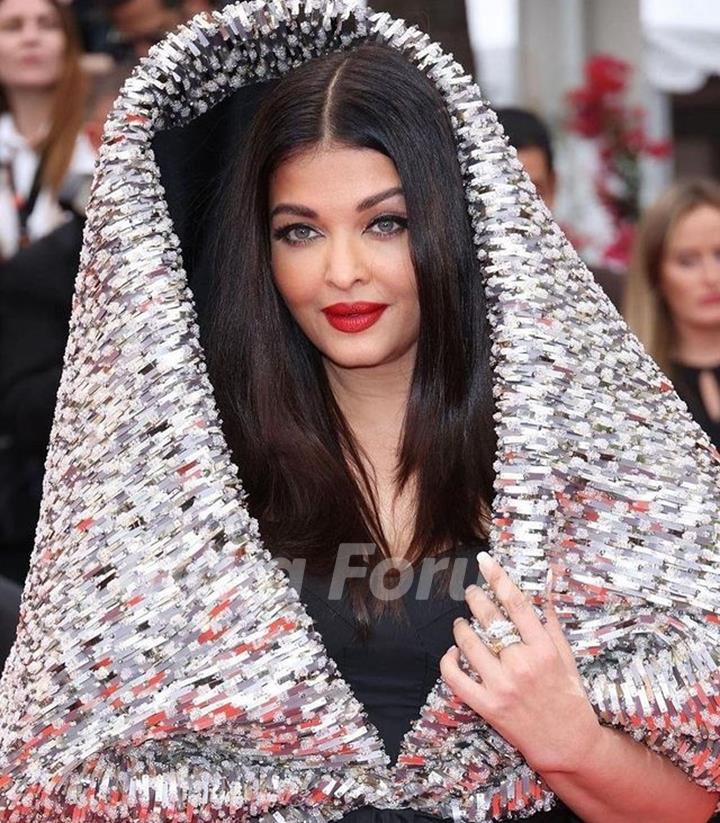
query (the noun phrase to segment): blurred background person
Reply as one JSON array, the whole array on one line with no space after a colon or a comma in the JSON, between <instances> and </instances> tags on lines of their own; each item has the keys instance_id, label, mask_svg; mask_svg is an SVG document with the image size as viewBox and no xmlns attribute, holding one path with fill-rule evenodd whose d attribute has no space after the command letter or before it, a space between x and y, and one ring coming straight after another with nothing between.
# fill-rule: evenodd
<instances>
[{"instance_id":1,"label":"blurred background person","mask_svg":"<svg viewBox=\"0 0 720 823\"><path fill-rule=\"evenodd\" d=\"M531 179L538 193L551 211L555 207L556 179L553 148L549 132L542 120L532 112L518 107L505 107L496 112L510 143L517 151L518 157Z\"/></svg>"},{"instance_id":2,"label":"blurred background person","mask_svg":"<svg viewBox=\"0 0 720 823\"><path fill-rule=\"evenodd\" d=\"M5 526L1 531L3 552L1 572L22 583L27 570L41 498L43 469L61 371L84 227L84 202L78 200L71 220L19 251L0 266L0 413L6 438L3 481L0 486L0 512L6 511ZM105 119L118 92L131 67L125 64L97 80L93 85L89 114L83 130L93 150L99 149Z\"/></svg>"},{"instance_id":3,"label":"blurred background person","mask_svg":"<svg viewBox=\"0 0 720 823\"><path fill-rule=\"evenodd\" d=\"M77 269L84 205L94 169L95 151L82 130L86 101L86 84L80 65L81 45L71 9L52 0L0 0L0 282L4 281L11 267L19 265L22 278L41 270L51 280L73 276ZM3 564L0 573L22 581L32 541L44 459L28 459L19 444L17 434L28 430L22 414L11 424L2 408L0 412L0 546ZM47 238L59 236L60 242L49 255L38 256L30 270L19 262ZM7 352L17 351L24 344L18 339L10 339L5 347ZM12 304L2 297L3 309L11 310ZM0 371L8 360L2 352ZM3 390L0 397L4 401L7 395Z\"/></svg>"},{"instance_id":4,"label":"blurred background person","mask_svg":"<svg viewBox=\"0 0 720 823\"><path fill-rule=\"evenodd\" d=\"M517 107L499 108L496 113L511 145L517 150L518 158L523 165L538 193L550 210L554 211L557 182L552 142L548 128L542 120L533 112ZM621 274L599 266L590 266L593 276L619 311L622 306L625 278Z\"/></svg>"},{"instance_id":5,"label":"blurred background person","mask_svg":"<svg viewBox=\"0 0 720 823\"><path fill-rule=\"evenodd\" d=\"M0 251L0 503L0 546L3 554L0 572L21 583L27 572L42 491L43 469L61 370L81 246L85 207L105 119L129 68L169 31L194 14L214 8L209 0L114 0L101 4L59 4L51 0L0 0L0 83L6 108L3 125L9 135L4 205L0 215L0 234L9 235ZM82 46L74 14L90 47L113 56L116 68L94 79L92 101L88 108L87 83L81 68ZM12 237L11 207L18 226ZM63 176L61 159L67 163Z\"/></svg>"},{"instance_id":6,"label":"blurred background person","mask_svg":"<svg viewBox=\"0 0 720 823\"><path fill-rule=\"evenodd\" d=\"M720 184L709 179L696 178L676 181L644 214L640 223L628 278L625 313L627 321L656 361L671 379L693 416L715 444L720 447Z\"/></svg>"},{"instance_id":7,"label":"blurred background person","mask_svg":"<svg viewBox=\"0 0 720 823\"><path fill-rule=\"evenodd\" d=\"M209 0L122 0L109 0L107 6L113 29L110 41L113 53L120 59L126 59L132 55L138 59L146 55L150 48L164 38L166 33L198 13L211 11L215 5Z\"/></svg>"},{"instance_id":8,"label":"blurred background person","mask_svg":"<svg viewBox=\"0 0 720 823\"><path fill-rule=\"evenodd\" d=\"M70 9L51 0L0 0L0 259L8 259L20 248L48 233L66 221L73 211L73 202L87 186L94 167L94 151L81 130L85 114L85 81L80 66L81 45Z\"/></svg>"}]
</instances>

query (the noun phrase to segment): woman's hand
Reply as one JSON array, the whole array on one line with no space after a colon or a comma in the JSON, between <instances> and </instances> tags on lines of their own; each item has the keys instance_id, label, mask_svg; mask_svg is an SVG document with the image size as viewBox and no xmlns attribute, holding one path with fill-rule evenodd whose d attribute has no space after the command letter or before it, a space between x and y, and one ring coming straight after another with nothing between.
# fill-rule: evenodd
<instances>
[{"instance_id":1,"label":"woman's hand","mask_svg":"<svg viewBox=\"0 0 720 823\"><path fill-rule=\"evenodd\" d=\"M526 598L489 554L478 556L481 571L517 631L516 641L494 654L465 620L456 621L454 632L457 644L441 660L442 675L456 696L472 708L523 754L528 764L540 774L562 801L587 823L672 823L708 820L719 798L691 782L677 766L622 732L600 725L585 693L572 653L551 603L545 605L546 622L544 626ZM478 586L468 588L466 596L471 611L484 629L505 616ZM481 679L479 684L459 667L460 651Z\"/></svg>"},{"instance_id":2,"label":"woman's hand","mask_svg":"<svg viewBox=\"0 0 720 823\"><path fill-rule=\"evenodd\" d=\"M496 654L483 642L467 620L460 618L455 622L454 633L456 644L443 657L440 665L443 678L457 697L473 709L509 742L522 753L529 765L539 773L576 771L601 738L601 726L587 697L576 667L573 654L551 602L545 604L546 625L540 621L530 602L496 561L485 552L477 556L481 572L513 624L521 640L503 648ZM495 621L502 621L506 618L479 586L469 586L465 597L474 616L485 630ZM478 683L461 669L459 664L461 652L481 679Z\"/></svg>"}]
</instances>

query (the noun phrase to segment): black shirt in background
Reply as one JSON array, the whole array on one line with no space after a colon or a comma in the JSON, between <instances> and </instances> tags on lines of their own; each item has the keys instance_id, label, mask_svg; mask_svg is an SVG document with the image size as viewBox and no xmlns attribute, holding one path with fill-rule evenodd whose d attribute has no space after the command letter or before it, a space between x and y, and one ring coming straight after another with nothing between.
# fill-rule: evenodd
<instances>
[{"instance_id":1,"label":"black shirt in background","mask_svg":"<svg viewBox=\"0 0 720 823\"><path fill-rule=\"evenodd\" d=\"M700 427L706 432L714 445L720 449L720 421L714 421L709 417L701 396L699 386L699 379L702 372L711 371L720 387L720 365L709 369L701 369L676 363L672 363L672 374L674 387L681 398L686 404L691 414Z\"/></svg>"}]
</instances>

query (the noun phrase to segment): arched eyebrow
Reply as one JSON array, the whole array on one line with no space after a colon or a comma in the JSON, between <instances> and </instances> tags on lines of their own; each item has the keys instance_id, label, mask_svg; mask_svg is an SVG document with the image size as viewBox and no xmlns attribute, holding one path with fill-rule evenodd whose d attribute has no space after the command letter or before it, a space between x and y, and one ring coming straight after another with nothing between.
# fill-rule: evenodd
<instances>
[{"instance_id":1,"label":"arched eyebrow","mask_svg":"<svg viewBox=\"0 0 720 823\"><path fill-rule=\"evenodd\" d=\"M270 216L271 219L278 214L285 213L310 219L317 219L317 213L313 210L303 206L286 203L280 203L272 209Z\"/></svg>"},{"instance_id":2,"label":"arched eyebrow","mask_svg":"<svg viewBox=\"0 0 720 823\"><path fill-rule=\"evenodd\" d=\"M397 186L372 195L366 198L357 205L356 212L362 212L368 210L383 201L397 195L405 195L401 186ZM316 219L318 215L315 211L307 207L301 205L286 203L280 203L272 209L270 216L272 218L279 214L284 213L311 219Z\"/></svg>"},{"instance_id":3,"label":"arched eyebrow","mask_svg":"<svg viewBox=\"0 0 720 823\"><path fill-rule=\"evenodd\" d=\"M377 205L381 202L398 194L405 195L401 186L397 186L386 190L377 194L370 196L359 203L356 210L359 212L365 211Z\"/></svg>"}]
</instances>

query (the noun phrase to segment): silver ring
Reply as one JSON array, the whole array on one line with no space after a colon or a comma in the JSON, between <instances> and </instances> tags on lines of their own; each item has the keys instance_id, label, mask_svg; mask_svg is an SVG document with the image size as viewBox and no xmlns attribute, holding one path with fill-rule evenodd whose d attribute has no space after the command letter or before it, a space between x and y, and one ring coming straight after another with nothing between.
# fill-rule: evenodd
<instances>
[{"instance_id":1,"label":"silver ring","mask_svg":"<svg viewBox=\"0 0 720 823\"><path fill-rule=\"evenodd\" d=\"M497 656L505 648L511 645L523 642L514 624L510 621L506 619L495 619L484 631L487 644L492 652Z\"/></svg>"},{"instance_id":2,"label":"silver ring","mask_svg":"<svg viewBox=\"0 0 720 823\"><path fill-rule=\"evenodd\" d=\"M506 635L493 643L491 649L494 654L498 655L502 649L506 648L513 644L522 643L522 639L516 631L514 633Z\"/></svg>"},{"instance_id":3,"label":"silver ring","mask_svg":"<svg viewBox=\"0 0 720 823\"><path fill-rule=\"evenodd\" d=\"M515 626L510 620L502 618L497 618L488 625L485 630L486 635L492 640L498 641L507 636L513 634L517 634L517 630Z\"/></svg>"}]
</instances>

